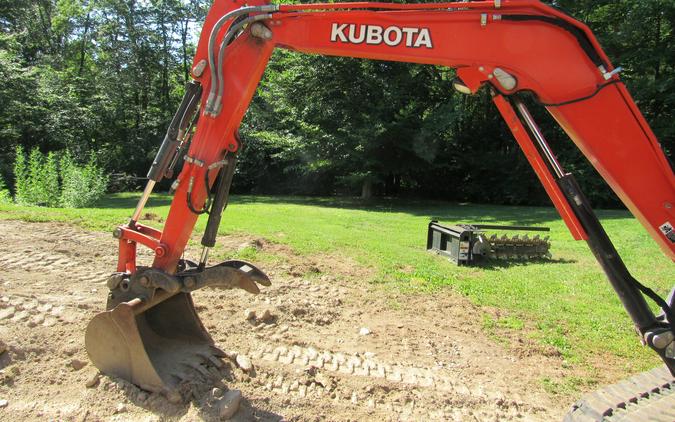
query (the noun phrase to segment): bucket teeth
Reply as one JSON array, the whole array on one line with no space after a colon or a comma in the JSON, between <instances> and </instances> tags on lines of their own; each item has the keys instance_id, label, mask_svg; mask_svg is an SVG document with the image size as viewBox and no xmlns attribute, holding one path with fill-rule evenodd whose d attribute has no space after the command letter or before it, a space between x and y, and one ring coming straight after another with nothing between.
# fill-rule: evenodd
<instances>
[{"instance_id":1,"label":"bucket teeth","mask_svg":"<svg viewBox=\"0 0 675 422\"><path fill-rule=\"evenodd\" d=\"M200 364L194 363L188 363L187 365L193 369L200 373L204 376L208 378L210 378L212 375L205 367Z\"/></svg>"},{"instance_id":2,"label":"bucket teeth","mask_svg":"<svg viewBox=\"0 0 675 422\"><path fill-rule=\"evenodd\" d=\"M219 348L214 345L210 345L210 347L209 347L214 356L221 358L226 357L227 355L223 350Z\"/></svg>"}]
</instances>

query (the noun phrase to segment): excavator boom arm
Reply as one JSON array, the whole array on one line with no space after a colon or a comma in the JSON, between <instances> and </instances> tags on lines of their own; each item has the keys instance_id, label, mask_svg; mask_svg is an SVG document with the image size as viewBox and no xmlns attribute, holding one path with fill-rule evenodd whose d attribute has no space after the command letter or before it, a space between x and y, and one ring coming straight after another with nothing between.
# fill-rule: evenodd
<instances>
[{"instance_id":1,"label":"excavator boom arm","mask_svg":"<svg viewBox=\"0 0 675 422\"><path fill-rule=\"evenodd\" d=\"M675 260L675 240L668 228L675 224L675 177L657 140L588 27L552 8L531 0L431 4L347 3L280 5L277 12L257 12L268 31L263 38L246 31L224 50L221 68L214 70L199 64L209 62L209 39L217 21L244 4L216 0L205 22L193 66L203 72L193 77L203 86L203 105L208 98L212 73L223 75L222 104L218 115L205 116L198 126L189 155L207 163L219 157L225 149L236 150L234 135L253 95L272 51L276 47L308 53L441 65L456 68L461 79L473 92L486 82L499 93L509 95L524 91L533 92L668 256ZM193 227L183 208L185 191L178 190L169 221L163 239L169 251L155 263L167 269L175 264ZM584 232L554 186L543 181L554 203L576 239L585 239ZM505 73L515 79L515 86L501 85L498 74ZM229 28L229 22L215 32L216 47ZM187 165L179 179L199 170ZM200 189L196 189L195 202L203 201ZM247 2L249 7L265 3ZM181 224L170 224L176 218Z\"/></svg>"},{"instance_id":2,"label":"excavator boom arm","mask_svg":"<svg viewBox=\"0 0 675 422\"><path fill-rule=\"evenodd\" d=\"M456 88L463 93L474 93L483 86L491 91L495 104L575 239L586 240L645 342L661 356L671 372L675 373L675 332L670 304L632 278L573 178L557 160L518 93L530 92L548 111L664 251L666 255L675 260L675 176L657 140L620 79L618 68L614 68L589 29L560 11L533 0L503 0L426 4L348 3L272 5L260 0L215 0L206 19L193 64L193 79L149 174L150 179L130 223L115 230L120 242L118 277L112 284L115 309L98 319L99 327L114 327L156 307L165 306L165 315L193 309L188 292L205 284L237 286L256 293L255 281L266 286L266 276L247 263L231 262L205 269L209 248L213 246L221 213L226 204L237 152L241 145L236 133L275 47L307 53L448 66L457 70ZM154 184L170 174L169 167L189 143L183 167L172 186L175 193L163 232L137 223ZM202 243L205 248L198 266L193 269L181 258L199 215L211 211ZM156 252L151 271L137 275L136 244L149 246ZM149 286L163 286L164 294L136 301L129 291L146 292ZM158 334L168 334L158 312L145 318ZM200 331L196 313L186 332L199 332L198 340L210 345L208 335ZM658 302L665 315L656 317L646 303L643 294ZM138 379L170 384L149 368ZM188 143L191 124L196 121L194 133ZM216 185L215 200L209 192ZM128 341L135 346L140 340Z\"/></svg>"}]
</instances>

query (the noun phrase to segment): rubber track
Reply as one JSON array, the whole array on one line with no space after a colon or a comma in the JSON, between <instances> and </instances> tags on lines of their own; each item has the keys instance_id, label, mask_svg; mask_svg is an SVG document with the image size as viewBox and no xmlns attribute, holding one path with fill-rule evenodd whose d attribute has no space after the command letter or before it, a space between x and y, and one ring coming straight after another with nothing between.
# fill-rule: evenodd
<instances>
[{"instance_id":1,"label":"rubber track","mask_svg":"<svg viewBox=\"0 0 675 422\"><path fill-rule=\"evenodd\" d=\"M675 379L664 365L609 386L588 394L575 404L565 417L564 422L580 422L603 421L611 422L622 421L631 421L670 422L675 421Z\"/></svg>"}]
</instances>

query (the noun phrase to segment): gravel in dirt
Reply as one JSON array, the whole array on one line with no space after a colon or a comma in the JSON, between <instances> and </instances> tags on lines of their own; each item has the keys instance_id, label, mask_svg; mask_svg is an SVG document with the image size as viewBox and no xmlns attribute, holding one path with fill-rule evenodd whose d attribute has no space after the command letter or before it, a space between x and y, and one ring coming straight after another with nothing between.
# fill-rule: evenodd
<instances>
[{"instance_id":1,"label":"gravel in dirt","mask_svg":"<svg viewBox=\"0 0 675 422\"><path fill-rule=\"evenodd\" d=\"M230 351L210 374L218 380L187 392L187 403L180 395L169 397L143 390L121 379L98 374L89 362L84 346L84 331L91 318L105 308L108 274L116 267L116 242L109 234L89 232L66 224L0 221L3 241L0 245L0 340L0 398L0 420L42 421L46 420L111 421L176 421L219 420L230 417L236 421L398 420L419 421L513 420L544 421L559 419L572 401L547 394L541 379L559 380L570 371L562 369L562 358L528 341L511 348L482 333L480 325L485 312L453 294L396 294L362 281L373 277L372 271L345 257L334 255L300 256L285 246L245 236L220 237L216 250L235 250L243 243L279 257L277 265L253 262L267 272L273 284L255 297L243 291L199 290L193 294L198 313L219 348ZM151 254L139 249L140 263L150 263ZM200 252L188 250L187 259ZM360 335L365 327L370 334Z\"/></svg>"}]
</instances>

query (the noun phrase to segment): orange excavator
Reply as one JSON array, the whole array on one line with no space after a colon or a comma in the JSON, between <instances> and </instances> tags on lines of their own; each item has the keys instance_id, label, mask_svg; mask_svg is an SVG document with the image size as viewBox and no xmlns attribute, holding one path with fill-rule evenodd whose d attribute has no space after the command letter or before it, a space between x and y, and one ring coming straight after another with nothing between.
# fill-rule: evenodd
<instances>
[{"instance_id":1,"label":"orange excavator","mask_svg":"<svg viewBox=\"0 0 675 422\"><path fill-rule=\"evenodd\" d=\"M86 348L93 363L104 373L123 378L147 390L163 393L172 400L181 401L181 385L197 373L207 375L218 366L222 354L204 328L193 306L191 292L203 287L242 288L254 294L271 283L266 275L252 264L235 260L208 266L208 259L228 197L238 151L242 148L237 130L275 47L306 53L438 65L456 69L455 89L465 95L488 89L496 106L574 238L586 241L634 324L639 340L662 358L664 366L585 397L565 416L569 420L611 420L647 412L650 420L674 420L675 328L673 293L666 300L631 276L573 177L559 163L521 97L526 92L545 108L667 255L675 260L675 176L662 148L620 78L621 68L613 66L589 28L562 12L535 0L501 0L420 4L370 3L269 4L262 0L215 0L206 18L192 67L192 78L148 174L148 182L130 221L113 231L120 244L117 271L108 279L109 295L106 310L91 320L86 332ZM139 223L141 213L156 183L174 176L174 168L183 163L172 185L174 196L163 231ZM208 212L200 262L192 262L181 258L198 216ZM136 266L136 249L139 244L155 252L151 266ZM656 316L646 301L654 301L662 311Z\"/></svg>"}]
</instances>

